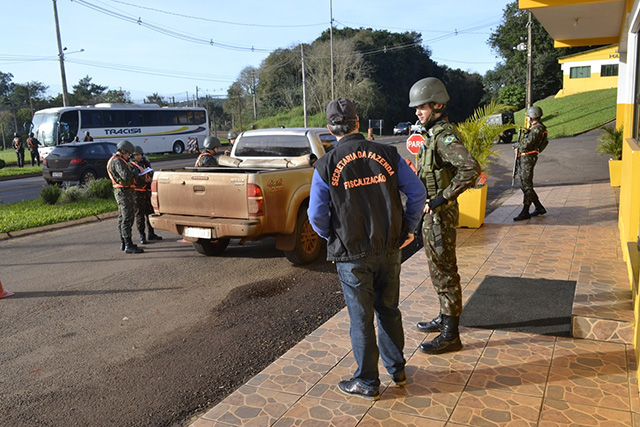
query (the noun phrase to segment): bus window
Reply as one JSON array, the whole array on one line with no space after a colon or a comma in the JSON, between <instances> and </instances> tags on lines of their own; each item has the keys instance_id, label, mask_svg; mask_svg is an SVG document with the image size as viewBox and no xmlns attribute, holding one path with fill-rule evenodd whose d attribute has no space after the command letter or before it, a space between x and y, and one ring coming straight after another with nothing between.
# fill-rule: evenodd
<instances>
[{"instance_id":1,"label":"bus window","mask_svg":"<svg viewBox=\"0 0 640 427\"><path fill-rule=\"evenodd\" d=\"M207 123L206 122L206 115L204 111L195 111L193 112L195 120L194 123L195 124L199 125Z\"/></svg>"},{"instance_id":2,"label":"bus window","mask_svg":"<svg viewBox=\"0 0 640 427\"><path fill-rule=\"evenodd\" d=\"M77 136L79 123L78 112L77 110L75 111L70 111L64 112L61 116L60 120L59 141L61 142L63 141L70 142Z\"/></svg>"},{"instance_id":3,"label":"bus window","mask_svg":"<svg viewBox=\"0 0 640 427\"><path fill-rule=\"evenodd\" d=\"M182 112L182 111L178 113L178 123L181 124L194 124L194 121L192 112L188 111Z\"/></svg>"},{"instance_id":4,"label":"bus window","mask_svg":"<svg viewBox=\"0 0 640 427\"><path fill-rule=\"evenodd\" d=\"M177 112L175 111L162 111L160 112L161 120L161 125L166 126L170 126L178 124Z\"/></svg>"},{"instance_id":5,"label":"bus window","mask_svg":"<svg viewBox=\"0 0 640 427\"><path fill-rule=\"evenodd\" d=\"M142 111L122 111L123 120L124 126L128 127L135 126L142 126Z\"/></svg>"},{"instance_id":6,"label":"bus window","mask_svg":"<svg viewBox=\"0 0 640 427\"><path fill-rule=\"evenodd\" d=\"M123 116L122 111L116 110L102 112L103 118L103 123L104 127L108 127L115 128L127 126L125 125Z\"/></svg>"},{"instance_id":7,"label":"bus window","mask_svg":"<svg viewBox=\"0 0 640 427\"><path fill-rule=\"evenodd\" d=\"M161 124L160 113L159 111L143 111L142 114L143 114L142 118L144 127L145 126L160 126Z\"/></svg>"},{"instance_id":8,"label":"bus window","mask_svg":"<svg viewBox=\"0 0 640 427\"><path fill-rule=\"evenodd\" d=\"M94 128L99 128L103 126L102 117L102 111L81 111L81 125L83 129Z\"/></svg>"}]
</instances>

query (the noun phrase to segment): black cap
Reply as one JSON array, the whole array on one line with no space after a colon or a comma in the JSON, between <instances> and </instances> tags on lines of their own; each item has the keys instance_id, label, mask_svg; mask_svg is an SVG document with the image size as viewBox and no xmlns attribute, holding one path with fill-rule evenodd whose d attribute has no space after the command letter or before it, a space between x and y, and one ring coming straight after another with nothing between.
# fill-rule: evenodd
<instances>
[{"instance_id":1,"label":"black cap","mask_svg":"<svg viewBox=\"0 0 640 427\"><path fill-rule=\"evenodd\" d=\"M327 120L329 125L339 125L344 124L349 121L355 121L357 117L357 114L355 106L350 100L343 98L338 98L329 103L326 110Z\"/></svg>"}]
</instances>

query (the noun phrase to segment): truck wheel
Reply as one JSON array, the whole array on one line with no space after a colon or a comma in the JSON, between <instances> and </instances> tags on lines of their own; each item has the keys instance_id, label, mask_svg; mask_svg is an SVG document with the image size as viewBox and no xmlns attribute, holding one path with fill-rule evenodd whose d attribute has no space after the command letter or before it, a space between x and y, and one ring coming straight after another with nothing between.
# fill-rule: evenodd
<instances>
[{"instance_id":1,"label":"truck wheel","mask_svg":"<svg viewBox=\"0 0 640 427\"><path fill-rule=\"evenodd\" d=\"M208 256L213 256L221 254L225 250L231 240L227 238L225 239L198 239L198 241L192 243L196 251L201 254Z\"/></svg>"},{"instance_id":2,"label":"truck wheel","mask_svg":"<svg viewBox=\"0 0 640 427\"><path fill-rule=\"evenodd\" d=\"M313 262L319 257L322 247L321 239L313 229L308 219L306 208L304 204L299 211L295 231L295 248L291 251L285 251L285 255L290 262L297 265L307 264Z\"/></svg>"}]
</instances>

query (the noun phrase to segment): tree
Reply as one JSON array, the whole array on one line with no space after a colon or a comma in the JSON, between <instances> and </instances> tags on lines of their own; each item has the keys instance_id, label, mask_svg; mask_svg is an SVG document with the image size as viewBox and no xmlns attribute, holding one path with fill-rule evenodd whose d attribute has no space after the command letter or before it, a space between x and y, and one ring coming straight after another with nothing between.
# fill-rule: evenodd
<instances>
[{"instance_id":1,"label":"tree","mask_svg":"<svg viewBox=\"0 0 640 427\"><path fill-rule=\"evenodd\" d=\"M128 104L132 103L130 96L130 92L120 89L114 90L116 89L109 89L102 97L102 102L113 103L119 103Z\"/></svg>"},{"instance_id":2,"label":"tree","mask_svg":"<svg viewBox=\"0 0 640 427\"><path fill-rule=\"evenodd\" d=\"M77 84L73 86L73 93L69 94L70 96L71 104L76 105L89 105L98 103L103 101L104 97L104 93L109 87L91 83L92 78L87 75L79 80Z\"/></svg>"},{"instance_id":3,"label":"tree","mask_svg":"<svg viewBox=\"0 0 640 427\"><path fill-rule=\"evenodd\" d=\"M270 54L263 62L260 67L259 73L260 77L257 90L259 102L259 108L262 114L266 116L274 115L281 111L291 109L302 104L301 56L300 49L300 45L285 49L278 49ZM308 56L309 45L304 45L306 56Z\"/></svg>"},{"instance_id":4,"label":"tree","mask_svg":"<svg viewBox=\"0 0 640 427\"><path fill-rule=\"evenodd\" d=\"M484 80L490 98L506 101L499 98L498 93L502 87L512 85L525 87L527 71L527 51L516 50L516 46L527 41L528 35L527 25L528 21L528 11L518 9L518 1L513 1L505 6L502 22L490 36L488 42L491 47L504 61L493 70L486 73ZM533 61L532 80L532 102L556 94L562 86L562 73L561 68L557 61L559 57L587 50L591 47L565 48L556 49L552 38L534 16L533 18L532 37L532 57ZM524 104L515 106L521 108Z\"/></svg>"},{"instance_id":5,"label":"tree","mask_svg":"<svg viewBox=\"0 0 640 427\"><path fill-rule=\"evenodd\" d=\"M162 107L167 106L168 104L164 97L160 96L157 92L147 96L144 101L144 103L147 103L156 104Z\"/></svg>"}]
</instances>

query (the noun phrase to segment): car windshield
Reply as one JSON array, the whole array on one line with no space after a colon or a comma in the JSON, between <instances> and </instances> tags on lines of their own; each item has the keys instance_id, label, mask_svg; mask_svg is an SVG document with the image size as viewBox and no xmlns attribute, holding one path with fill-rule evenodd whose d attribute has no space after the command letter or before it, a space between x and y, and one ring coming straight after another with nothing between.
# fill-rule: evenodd
<instances>
[{"instance_id":1,"label":"car windshield","mask_svg":"<svg viewBox=\"0 0 640 427\"><path fill-rule=\"evenodd\" d=\"M258 157L296 157L311 153L309 141L305 135L244 135L238 140L234 155L240 157L244 156L249 157L253 156Z\"/></svg>"},{"instance_id":2,"label":"car windshield","mask_svg":"<svg viewBox=\"0 0 640 427\"><path fill-rule=\"evenodd\" d=\"M56 145L55 135L57 127L58 115L57 113L38 113L33 116L31 130L42 146L51 147Z\"/></svg>"}]
</instances>

